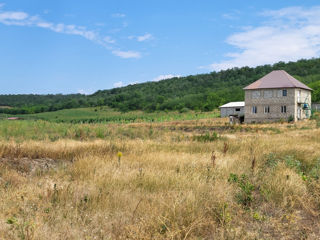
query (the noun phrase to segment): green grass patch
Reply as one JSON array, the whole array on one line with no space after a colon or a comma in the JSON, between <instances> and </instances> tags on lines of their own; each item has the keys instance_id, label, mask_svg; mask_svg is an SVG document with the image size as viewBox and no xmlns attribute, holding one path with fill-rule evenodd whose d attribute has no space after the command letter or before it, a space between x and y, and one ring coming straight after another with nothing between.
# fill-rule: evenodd
<instances>
[{"instance_id":1,"label":"green grass patch","mask_svg":"<svg viewBox=\"0 0 320 240\"><path fill-rule=\"evenodd\" d=\"M219 111L207 112L201 112L189 111L181 113L182 112L164 112L166 111L149 113L141 111L134 111L123 113L114 110L107 107L96 107L94 108L86 108L68 109L52 112L48 112L35 114L15 115L15 117L20 117L27 120L42 120L54 122L75 123L124 123L147 122L163 122L170 121L187 120L191 120L211 118L215 118L219 116ZM2 115L2 119L7 117L10 115Z\"/></svg>"}]
</instances>

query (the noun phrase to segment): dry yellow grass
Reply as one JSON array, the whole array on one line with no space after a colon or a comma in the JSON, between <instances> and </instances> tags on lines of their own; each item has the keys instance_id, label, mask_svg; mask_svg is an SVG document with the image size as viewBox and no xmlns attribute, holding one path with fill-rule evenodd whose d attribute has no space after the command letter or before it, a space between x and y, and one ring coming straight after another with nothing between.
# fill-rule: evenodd
<instances>
[{"instance_id":1,"label":"dry yellow grass","mask_svg":"<svg viewBox=\"0 0 320 240\"><path fill-rule=\"evenodd\" d=\"M89 140L77 141L70 139L51 141L13 140L0 142L0 239L319 239L320 184L318 179L320 171L320 130L313 121L298 122L294 125L277 123L230 127L226 124L226 120L214 119L147 124L109 125L112 130L107 140ZM215 130L219 135L218 139L207 142L195 141L193 137ZM119 162L118 151L123 154Z\"/></svg>"}]
</instances>

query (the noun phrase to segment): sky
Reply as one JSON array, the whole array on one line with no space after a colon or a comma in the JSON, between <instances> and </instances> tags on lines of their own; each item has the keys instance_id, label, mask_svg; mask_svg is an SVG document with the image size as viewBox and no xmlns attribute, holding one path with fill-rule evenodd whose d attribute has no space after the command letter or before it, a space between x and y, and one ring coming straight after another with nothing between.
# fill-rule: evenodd
<instances>
[{"instance_id":1,"label":"sky","mask_svg":"<svg viewBox=\"0 0 320 240\"><path fill-rule=\"evenodd\" d=\"M281 61L285 62L320 57L320 2L315 0L271 0L267 1L247 0L226 0L222 1L206 0L95 0L88 1L82 0L0 0L0 94L35 94L76 93L91 94L98 90L107 89L150 81L159 81L163 79L217 71L237 67L271 64Z\"/></svg>"}]
</instances>

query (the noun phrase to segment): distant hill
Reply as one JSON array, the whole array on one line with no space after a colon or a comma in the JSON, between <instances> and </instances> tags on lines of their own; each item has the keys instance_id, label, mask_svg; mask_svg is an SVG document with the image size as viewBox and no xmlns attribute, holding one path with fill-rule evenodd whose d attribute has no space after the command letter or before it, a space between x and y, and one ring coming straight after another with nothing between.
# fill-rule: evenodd
<instances>
[{"instance_id":1,"label":"distant hill","mask_svg":"<svg viewBox=\"0 0 320 240\"><path fill-rule=\"evenodd\" d=\"M151 111L175 110L184 111L188 109L197 110L208 111L212 110L220 105L230 101L240 101L244 99L244 93L242 88L265 75L273 70L284 70L309 86L314 89L312 98L313 102L320 101L320 58L304 60L286 63L282 62L271 65L260 66L253 68L247 67L239 68L235 68L223 71L164 80L157 82L149 82L118 88L107 90L101 90L91 95L86 96L81 94L63 95L0 95L0 105L13 107L11 108L0 108L0 113L20 114L53 111L64 109L93 106L101 106L105 105L122 111L139 110Z\"/></svg>"}]
</instances>

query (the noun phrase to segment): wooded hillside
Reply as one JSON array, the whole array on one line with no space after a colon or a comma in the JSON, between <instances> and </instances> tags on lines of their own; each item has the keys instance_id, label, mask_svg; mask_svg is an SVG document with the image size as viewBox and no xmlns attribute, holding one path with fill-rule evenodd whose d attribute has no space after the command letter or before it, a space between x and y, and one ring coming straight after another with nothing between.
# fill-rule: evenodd
<instances>
[{"instance_id":1,"label":"wooded hillside","mask_svg":"<svg viewBox=\"0 0 320 240\"><path fill-rule=\"evenodd\" d=\"M284 70L309 86L314 89L312 97L313 102L320 101L320 58L317 59L303 60L288 63L280 62L273 65L266 65L253 68L246 67L240 68L235 68L223 71L164 80L157 82L149 82L118 88L107 90L101 90L91 95L86 96L81 94L65 95L0 95L0 105L14 107L0 109L0 113L22 114L27 113L35 113L82 107L105 105L122 111L139 110L152 111L175 110L184 111L189 109L196 110L208 111L212 110L220 105L230 101L242 101L244 97L243 87L255 81L273 70Z\"/></svg>"}]
</instances>

